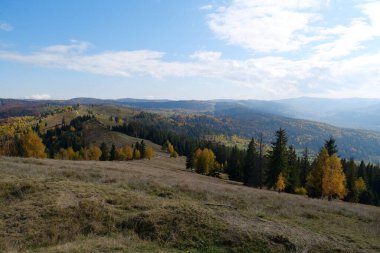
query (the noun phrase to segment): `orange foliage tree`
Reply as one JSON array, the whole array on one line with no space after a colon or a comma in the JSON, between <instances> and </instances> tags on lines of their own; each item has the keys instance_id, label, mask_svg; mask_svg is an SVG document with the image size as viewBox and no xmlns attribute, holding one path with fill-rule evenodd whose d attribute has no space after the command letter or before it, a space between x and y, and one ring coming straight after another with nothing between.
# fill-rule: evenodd
<instances>
[{"instance_id":1,"label":"orange foliage tree","mask_svg":"<svg viewBox=\"0 0 380 253\"><path fill-rule=\"evenodd\" d=\"M19 138L22 156L27 157L41 158L45 158L48 156L45 152L45 146L42 141L42 140L38 135L37 133L30 129L28 129L25 133L21 134Z\"/></svg>"},{"instance_id":2,"label":"orange foliage tree","mask_svg":"<svg viewBox=\"0 0 380 253\"><path fill-rule=\"evenodd\" d=\"M286 186L286 182L285 178L282 174L281 172L277 178L276 183L276 188L278 192L280 192L284 191L284 190Z\"/></svg>"}]
</instances>

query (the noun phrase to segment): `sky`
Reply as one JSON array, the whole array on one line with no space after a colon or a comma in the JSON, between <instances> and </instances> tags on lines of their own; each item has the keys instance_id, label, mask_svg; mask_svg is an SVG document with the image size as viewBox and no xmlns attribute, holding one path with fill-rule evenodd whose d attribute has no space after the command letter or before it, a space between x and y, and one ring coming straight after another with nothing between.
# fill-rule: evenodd
<instances>
[{"instance_id":1,"label":"sky","mask_svg":"<svg viewBox=\"0 0 380 253\"><path fill-rule=\"evenodd\" d=\"M0 0L0 98L63 99L78 97L113 98L173 99L278 99L304 96L337 98L356 97L380 98L380 1L362 0L201 0L65 0Z\"/></svg>"}]
</instances>

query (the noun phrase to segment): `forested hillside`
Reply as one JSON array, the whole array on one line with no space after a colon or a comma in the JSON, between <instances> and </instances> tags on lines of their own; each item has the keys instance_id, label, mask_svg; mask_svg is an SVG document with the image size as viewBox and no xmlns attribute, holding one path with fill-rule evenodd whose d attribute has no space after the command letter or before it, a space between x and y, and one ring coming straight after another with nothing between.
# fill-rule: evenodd
<instances>
[{"instance_id":1,"label":"forested hillside","mask_svg":"<svg viewBox=\"0 0 380 253\"><path fill-rule=\"evenodd\" d=\"M186 167L204 175L217 176L224 174L230 179L243 182L248 185L307 195L314 197L340 198L349 201L376 205L380 205L380 168L366 159L360 164L350 157L343 157L339 143L340 139L335 139L329 135L315 137L315 150L301 142L294 146L290 137L301 138L293 130L300 126L287 125L289 129L280 127L288 123L283 118L279 119L260 114L252 115L251 111L233 107L215 108L216 116L190 113L156 112L149 112L108 105L93 105L85 106L77 104L73 106L51 106L38 117L25 116L20 118L10 118L3 120L0 129L1 155L74 160L117 160L121 161L150 159L157 153L163 153L175 159L178 155L187 157ZM333 186L322 186L324 171L329 171L329 165L336 173L330 176L337 180ZM306 130L315 126L315 123L302 121ZM244 134L249 132L252 139L244 140ZM329 156L323 155L323 147L329 151ZM236 134L229 138L222 138L231 134ZM257 122L267 122L262 126ZM313 167L317 172L313 177ZM318 162L322 164L316 169ZM280 153L275 153L279 147ZM278 121L280 126L276 129Z\"/></svg>"}]
</instances>

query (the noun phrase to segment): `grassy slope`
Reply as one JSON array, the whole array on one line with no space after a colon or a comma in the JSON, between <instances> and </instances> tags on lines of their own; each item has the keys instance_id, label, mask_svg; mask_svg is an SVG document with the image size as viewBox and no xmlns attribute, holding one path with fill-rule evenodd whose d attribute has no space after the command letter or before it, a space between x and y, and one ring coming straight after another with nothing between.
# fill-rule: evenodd
<instances>
[{"instance_id":1,"label":"grassy slope","mask_svg":"<svg viewBox=\"0 0 380 253\"><path fill-rule=\"evenodd\" d=\"M238 184L200 175L184 171L184 158L172 159L158 155L154 159L123 162L91 162L42 160L0 157L0 251L61 252L181 252L185 249L191 252L275 252L288 251L331 252L335 251L352 252L375 252L380 250L380 211L378 207L347 203L336 201L331 202L245 187Z\"/></svg>"}]
</instances>

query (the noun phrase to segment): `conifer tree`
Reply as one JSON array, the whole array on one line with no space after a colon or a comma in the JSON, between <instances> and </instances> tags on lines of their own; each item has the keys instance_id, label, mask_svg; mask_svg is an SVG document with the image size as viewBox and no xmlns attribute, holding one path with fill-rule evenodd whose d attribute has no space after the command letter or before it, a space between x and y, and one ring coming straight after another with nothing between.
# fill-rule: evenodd
<instances>
[{"instance_id":1,"label":"conifer tree","mask_svg":"<svg viewBox=\"0 0 380 253\"><path fill-rule=\"evenodd\" d=\"M287 138L286 133L284 129L280 128L276 133L276 141L272 143L272 149L269 153L269 161L267 175L267 184L269 188L275 187L276 181L281 172L285 180L288 176L288 165L287 142Z\"/></svg>"},{"instance_id":2,"label":"conifer tree","mask_svg":"<svg viewBox=\"0 0 380 253\"><path fill-rule=\"evenodd\" d=\"M294 189L298 188L300 185L300 176L299 163L295 149L291 145L288 152L288 169L289 173L287 182L286 191L289 192L294 192Z\"/></svg>"},{"instance_id":3,"label":"conifer tree","mask_svg":"<svg viewBox=\"0 0 380 253\"><path fill-rule=\"evenodd\" d=\"M141 157L144 158L145 158L146 146L144 142L144 140L142 140L140 144L139 150L140 152Z\"/></svg>"},{"instance_id":4,"label":"conifer tree","mask_svg":"<svg viewBox=\"0 0 380 253\"><path fill-rule=\"evenodd\" d=\"M352 157L348 163L344 163L342 160L343 169L346 177L347 184L347 188L348 192L346 200L351 201L355 201L356 195L355 197L354 185L355 181L357 178L357 167L353 158Z\"/></svg>"},{"instance_id":5,"label":"conifer tree","mask_svg":"<svg viewBox=\"0 0 380 253\"><path fill-rule=\"evenodd\" d=\"M111 151L110 152L110 156L109 160L112 161L116 159L116 148L114 144L112 144Z\"/></svg>"},{"instance_id":6,"label":"conifer tree","mask_svg":"<svg viewBox=\"0 0 380 253\"><path fill-rule=\"evenodd\" d=\"M193 164L194 154L195 153L191 152L190 153L186 158L186 169L190 169L193 168Z\"/></svg>"},{"instance_id":7,"label":"conifer tree","mask_svg":"<svg viewBox=\"0 0 380 253\"><path fill-rule=\"evenodd\" d=\"M265 166L264 153L263 135L261 132L259 135L259 146L258 163L258 185L260 189L261 189L263 185L264 167Z\"/></svg>"},{"instance_id":8,"label":"conifer tree","mask_svg":"<svg viewBox=\"0 0 380 253\"><path fill-rule=\"evenodd\" d=\"M248 146L248 149L246 153L244 167L244 184L250 186L259 186L260 183L257 162L257 157L254 139L252 138Z\"/></svg>"},{"instance_id":9,"label":"conifer tree","mask_svg":"<svg viewBox=\"0 0 380 253\"><path fill-rule=\"evenodd\" d=\"M368 182L368 180L366 170L366 166L364 162L365 161L361 161L360 166L359 164L357 176L360 177L362 177L364 181Z\"/></svg>"},{"instance_id":10,"label":"conifer tree","mask_svg":"<svg viewBox=\"0 0 380 253\"><path fill-rule=\"evenodd\" d=\"M107 146L103 141L100 147L101 153L100 160L103 161L108 161L110 157L108 156L110 156L109 151Z\"/></svg>"},{"instance_id":11,"label":"conifer tree","mask_svg":"<svg viewBox=\"0 0 380 253\"><path fill-rule=\"evenodd\" d=\"M242 181L243 181L243 168L244 154L243 152L239 150L237 146L236 145L232 148L228 162L228 173L231 180Z\"/></svg>"},{"instance_id":12,"label":"conifer tree","mask_svg":"<svg viewBox=\"0 0 380 253\"><path fill-rule=\"evenodd\" d=\"M309 196L314 197L321 197L322 195L322 181L324 168L328 168L328 161L329 157L327 149L323 148L322 148L318 155L308 176L306 186Z\"/></svg>"},{"instance_id":13,"label":"conifer tree","mask_svg":"<svg viewBox=\"0 0 380 253\"><path fill-rule=\"evenodd\" d=\"M335 139L332 137L331 137L327 140L325 140L324 148L326 148L328 152L329 156L333 156L332 155L337 153L338 151Z\"/></svg>"},{"instance_id":14,"label":"conifer tree","mask_svg":"<svg viewBox=\"0 0 380 253\"><path fill-rule=\"evenodd\" d=\"M303 155L301 159L300 166L300 182L301 186L305 186L306 184L307 175L309 174L310 168L311 164L310 166L309 156L309 152L308 148L305 148Z\"/></svg>"}]
</instances>

